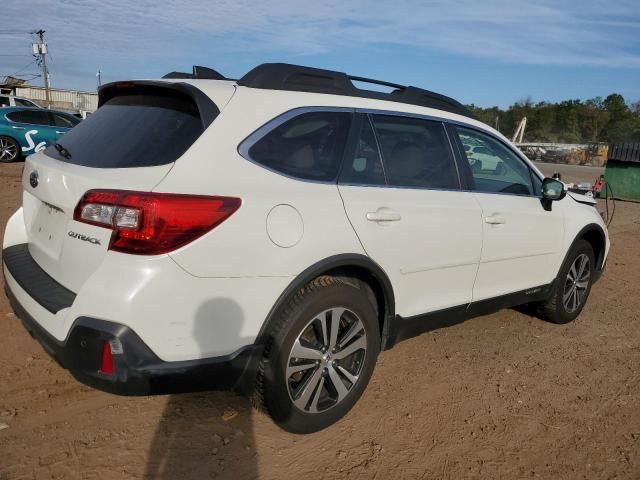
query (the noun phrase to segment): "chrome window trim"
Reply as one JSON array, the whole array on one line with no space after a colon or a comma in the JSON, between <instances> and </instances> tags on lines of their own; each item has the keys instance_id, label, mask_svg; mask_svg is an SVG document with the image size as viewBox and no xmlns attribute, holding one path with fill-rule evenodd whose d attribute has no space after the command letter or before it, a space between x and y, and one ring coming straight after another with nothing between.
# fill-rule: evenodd
<instances>
[{"instance_id":1,"label":"chrome window trim","mask_svg":"<svg viewBox=\"0 0 640 480\"><path fill-rule=\"evenodd\" d=\"M454 161L458 175L460 189L444 189L421 187L408 187L374 184L355 184L339 182L339 172L334 180L319 180L305 179L287 174L269 167L252 159L249 153L250 148L259 140L274 129L291 119L302 114L312 112L331 112L356 113L367 114L367 119L371 122L370 115L382 115L406 117L434 121L442 123L451 147L451 154L455 155L445 124L468 128L489 136L520 158L530 170L534 174L542 181L544 177L538 174L532 163L523 153L489 131L463 121L431 115L391 110L364 108L325 106L302 106L288 110L273 118L255 130L239 143L237 150L241 157L259 167L286 178L301 182L326 185L336 185L421 190L449 191L493 195L502 195L533 198L540 199L540 196L498 192L485 192L477 190L463 189L457 162Z\"/></svg>"},{"instance_id":2,"label":"chrome window trim","mask_svg":"<svg viewBox=\"0 0 640 480\"><path fill-rule=\"evenodd\" d=\"M409 190L434 191L442 191L460 193L478 193L458 188L454 189L446 188L422 187L416 186L406 186L371 184L345 182L343 183L338 183L339 186L350 187L382 188L388 189Z\"/></svg>"}]
</instances>

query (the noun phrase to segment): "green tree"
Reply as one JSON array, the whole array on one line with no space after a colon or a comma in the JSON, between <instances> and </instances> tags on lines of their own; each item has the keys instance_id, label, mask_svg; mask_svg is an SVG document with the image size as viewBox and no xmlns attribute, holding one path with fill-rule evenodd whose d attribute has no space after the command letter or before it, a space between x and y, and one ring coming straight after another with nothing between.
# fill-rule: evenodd
<instances>
[{"instance_id":1,"label":"green tree","mask_svg":"<svg viewBox=\"0 0 640 480\"><path fill-rule=\"evenodd\" d=\"M604 98L598 97L584 101L578 100L568 100L556 103L542 102L535 104L528 98L515 103L505 110L495 107L481 108L474 105L470 106L471 111L483 122L499 129L505 136L512 137L521 119L527 116L527 126L523 140L531 142L589 143L598 141L611 142L640 141L640 101L628 106L622 95L615 93Z\"/></svg>"}]
</instances>

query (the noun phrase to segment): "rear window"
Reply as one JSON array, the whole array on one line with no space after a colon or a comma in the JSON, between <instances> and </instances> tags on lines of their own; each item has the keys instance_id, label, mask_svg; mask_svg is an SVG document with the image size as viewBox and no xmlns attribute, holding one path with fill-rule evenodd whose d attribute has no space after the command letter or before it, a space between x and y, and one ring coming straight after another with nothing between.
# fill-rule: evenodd
<instances>
[{"instance_id":1,"label":"rear window","mask_svg":"<svg viewBox=\"0 0 640 480\"><path fill-rule=\"evenodd\" d=\"M101 106L91 117L81 122L57 141L70 153L65 158L53 146L46 149L45 154L62 161L83 166L102 168L123 168L157 166L174 162L190 147L201 134L204 129L197 107L191 99L185 95L155 95L134 94L114 97Z\"/></svg>"}]
</instances>

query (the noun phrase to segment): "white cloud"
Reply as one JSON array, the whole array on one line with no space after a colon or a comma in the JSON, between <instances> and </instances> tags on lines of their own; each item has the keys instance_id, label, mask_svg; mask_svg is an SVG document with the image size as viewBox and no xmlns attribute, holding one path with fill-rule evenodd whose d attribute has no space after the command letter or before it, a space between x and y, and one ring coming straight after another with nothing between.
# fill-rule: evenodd
<instances>
[{"instance_id":1,"label":"white cloud","mask_svg":"<svg viewBox=\"0 0 640 480\"><path fill-rule=\"evenodd\" d=\"M305 55L338 52L346 46L359 48L387 44L434 50L513 63L552 65L583 65L640 68L640 14L635 1L572 0L568 1L492 0L477 1L473 0L397 0L390 2L356 0L316 2L289 0L252 1L246 0L177 0L162 2L146 0L131 2L116 0L30 0L28 5L18 0L4 0L2 18L14 18L10 25L46 29L55 66L69 77L96 70L99 65L112 70L130 71L132 66L142 67L145 62L172 64L194 51L208 51L211 57L232 52ZM28 37L13 37L0 35L0 54L28 50ZM8 57L0 57L0 74L23 63Z\"/></svg>"}]
</instances>

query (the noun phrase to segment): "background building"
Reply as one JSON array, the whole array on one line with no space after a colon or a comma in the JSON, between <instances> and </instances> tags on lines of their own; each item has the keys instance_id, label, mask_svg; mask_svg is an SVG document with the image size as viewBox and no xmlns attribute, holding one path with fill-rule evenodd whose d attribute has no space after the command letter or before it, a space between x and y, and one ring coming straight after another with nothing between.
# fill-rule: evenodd
<instances>
[{"instance_id":1,"label":"background building","mask_svg":"<svg viewBox=\"0 0 640 480\"><path fill-rule=\"evenodd\" d=\"M51 108L61 110L72 112L93 112L97 109L98 103L98 96L96 92L84 92L84 91L50 88L49 91ZM26 81L12 77L5 77L0 83L0 93L24 97L33 100L43 107L47 107L45 88L41 87L29 86Z\"/></svg>"}]
</instances>

